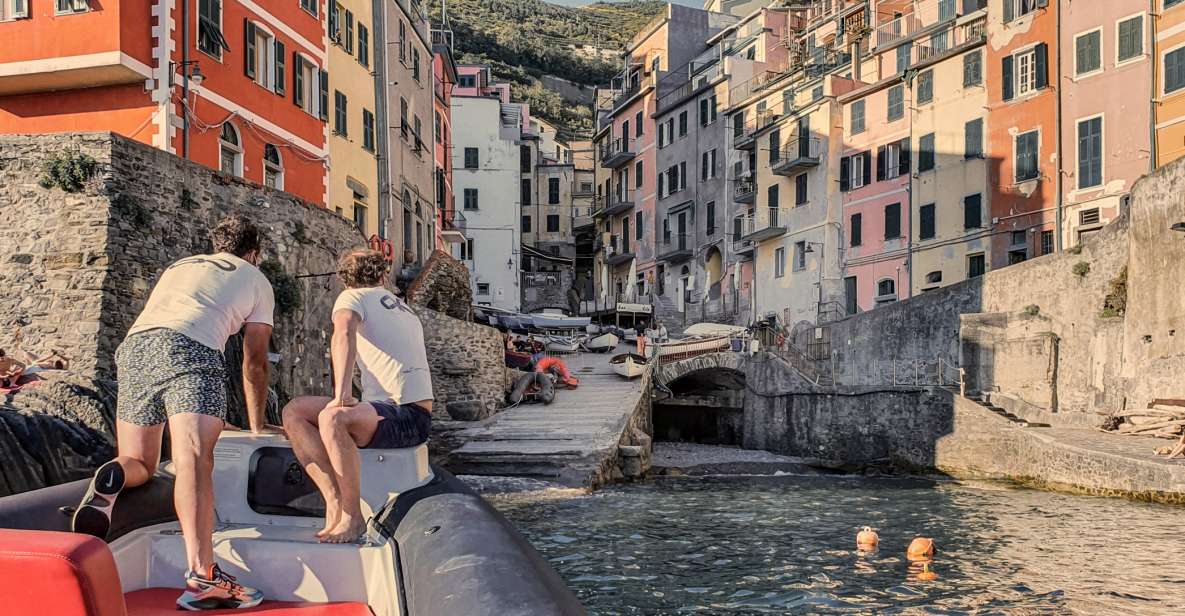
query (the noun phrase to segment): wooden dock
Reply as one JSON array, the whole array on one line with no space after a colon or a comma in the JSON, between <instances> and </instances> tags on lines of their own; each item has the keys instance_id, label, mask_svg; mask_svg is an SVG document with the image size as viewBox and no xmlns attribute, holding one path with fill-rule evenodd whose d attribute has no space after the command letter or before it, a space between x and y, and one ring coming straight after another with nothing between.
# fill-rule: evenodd
<instances>
[{"instance_id":1,"label":"wooden dock","mask_svg":"<svg viewBox=\"0 0 1185 616\"><path fill-rule=\"evenodd\" d=\"M644 377L628 381L614 373L608 363L611 354L581 354L562 356L571 371L581 380L576 390L558 389L551 405L527 404L505 410L478 424L458 430L453 436L462 444L450 453L448 467L456 474L522 477L552 482L568 487L597 487L608 480L617 456L617 448L629 426L631 418L642 403ZM623 344L619 352L628 350Z\"/></svg>"}]
</instances>

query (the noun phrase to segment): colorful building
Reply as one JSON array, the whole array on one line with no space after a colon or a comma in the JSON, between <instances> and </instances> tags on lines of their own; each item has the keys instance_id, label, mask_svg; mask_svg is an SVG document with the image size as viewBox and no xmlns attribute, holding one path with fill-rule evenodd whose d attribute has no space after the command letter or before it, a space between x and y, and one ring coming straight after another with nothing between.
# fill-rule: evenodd
<instances>
[{"instance_id":1,"label":"colorful building","mask_svg":"<svg viewBox=\"0 0 1185 616\"><path fill-rule=\"evenodd\" d=\"M1152 12L1149 16L1150 22L1150 48L1154 64L1151 97L1153 112L1152 124L1154 135L1152 154L1157 169L1185 155L1185 0L1151 0Z\"/></svg>"},{"instance_id":2,"label":"colorful building","mask_svg":"<svg viewBox=\"0 0 1185 616\"><path fill-rule=\"evenodd\" d=\"M437 214L437 235L436 248L452 253L448 244L464 242L466 221L463 215L456 208L453 185L451 98L457 79L457 69L452 52L453 32L447 28L432 30L433 56L434 119L433 131L435 198Z\"/></svg>"},{"instance_id":3,"label":"colorful building","mask_svg":"<svg viewBox=\"0 0 1185 616\"><path fill-rule=\"evenodd\" d=\"M373 36L375 32L372 4L369 0L329 0L327 6L328 66L331 107L329 150L330 163L327 181L328 207L354 221L364 236L389 240L387 225L379 223L388 219L386 199L381 199L378 182L381 153L378 149L377 129L378 105L386 101L380 82L375 78L373 50L382 48L374 44Z\"/></svg>"},{"instance_id":4,"label":"colorful building","mask_svg":"<svg viewBox=\"0 0 1185 616\"><path fill-rule=\"evenodd\" d=\"M327 203L326 166L330 114L324 5L317 0L301 0L300 6L278 11L240 0L193 0L186 15L178 5L112 0L78 0L71 2L6 2L0 18L0 40L15 44L0 44L0 133L39 133L77 131L112 131L250 181L282 189L319 204Z\"/></svg>"}]
</instances>

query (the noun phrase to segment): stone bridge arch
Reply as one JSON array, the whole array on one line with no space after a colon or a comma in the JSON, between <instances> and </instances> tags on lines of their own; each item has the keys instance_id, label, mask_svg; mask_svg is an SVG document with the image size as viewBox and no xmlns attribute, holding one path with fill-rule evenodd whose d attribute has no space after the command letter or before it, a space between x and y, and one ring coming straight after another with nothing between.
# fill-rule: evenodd
<instances>
[{"instance_id":1,"label":"stone bridge arch","mask_svg":"<svg viewBox=\"0 0 1185 616\"><path fill-rule=\"evenodd\" d=\"M746 358L742 354L733 352L718 352L705 354L682 360L661 363L656 366L654 373L654 378L658 383L666 385L691 374L702 371L723 369L738 372L743 374L745 370Z\"/></svg>"}]
</instances>

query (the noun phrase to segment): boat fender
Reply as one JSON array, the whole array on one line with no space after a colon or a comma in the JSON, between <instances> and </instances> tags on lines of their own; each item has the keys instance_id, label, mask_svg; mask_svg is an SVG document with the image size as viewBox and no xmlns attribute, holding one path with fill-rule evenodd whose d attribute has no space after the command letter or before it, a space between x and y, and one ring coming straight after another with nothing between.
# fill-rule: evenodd
<instances>
[{"instance_id":1,"label":"boat fender","mask_svg":"<svg viewBox=\"0 0 1185 616\"><path fill-rule=\"evenodd\" d=\"M508 404L516 405L522 402L528 386L533 382L534 378L533 374L527 374L517 379L507 397Z\"/></svg>"},{"instance_id":2,"label":"boat fender","mask_svg":"<svg viewBox=\"0 0 1185 616\"><path fill-rule=\"evenodd\" d=\"M540 400L546 405L550 404L554 401L555 395L555 379L552 375L544 373L535 373L539 376L538 381L539 390L535 395L536 399Z\"/></svg>"}]
</instances>

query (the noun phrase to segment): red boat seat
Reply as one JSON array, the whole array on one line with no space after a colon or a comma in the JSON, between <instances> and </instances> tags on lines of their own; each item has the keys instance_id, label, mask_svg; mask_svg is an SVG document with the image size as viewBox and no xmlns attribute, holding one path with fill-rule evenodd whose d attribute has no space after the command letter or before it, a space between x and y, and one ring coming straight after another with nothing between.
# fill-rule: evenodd
<instances>
[{"instance_id":1,"label":"red boat seat","mask_svg":"<svg viewBox=\"0 0 1185 616\"><path fill-rule=\"evenodd\" d=\"M219 615L217 614L232 615L259 613L271 616L374 616L368 606L362 603L353 602L319 603L265 601L256 607L245 609L203 610L202 614ZM178 616L178 609L175 602L183 590L167 588L149 588L125 594L127 616Z\"/></svg>"},{"instance_id":2,"label":"red boat seat","mask_svg":"<svg viewBox=\"0 0 1185 616\"><path fill-rule=\"evenodd\" d=\"M72 616L122 616L126 615L118 573L112 554L104 542L88 535L58 532L0 529L0 597L4 601L0 611L6 614Z\"/></svg>"}]
</instances>

